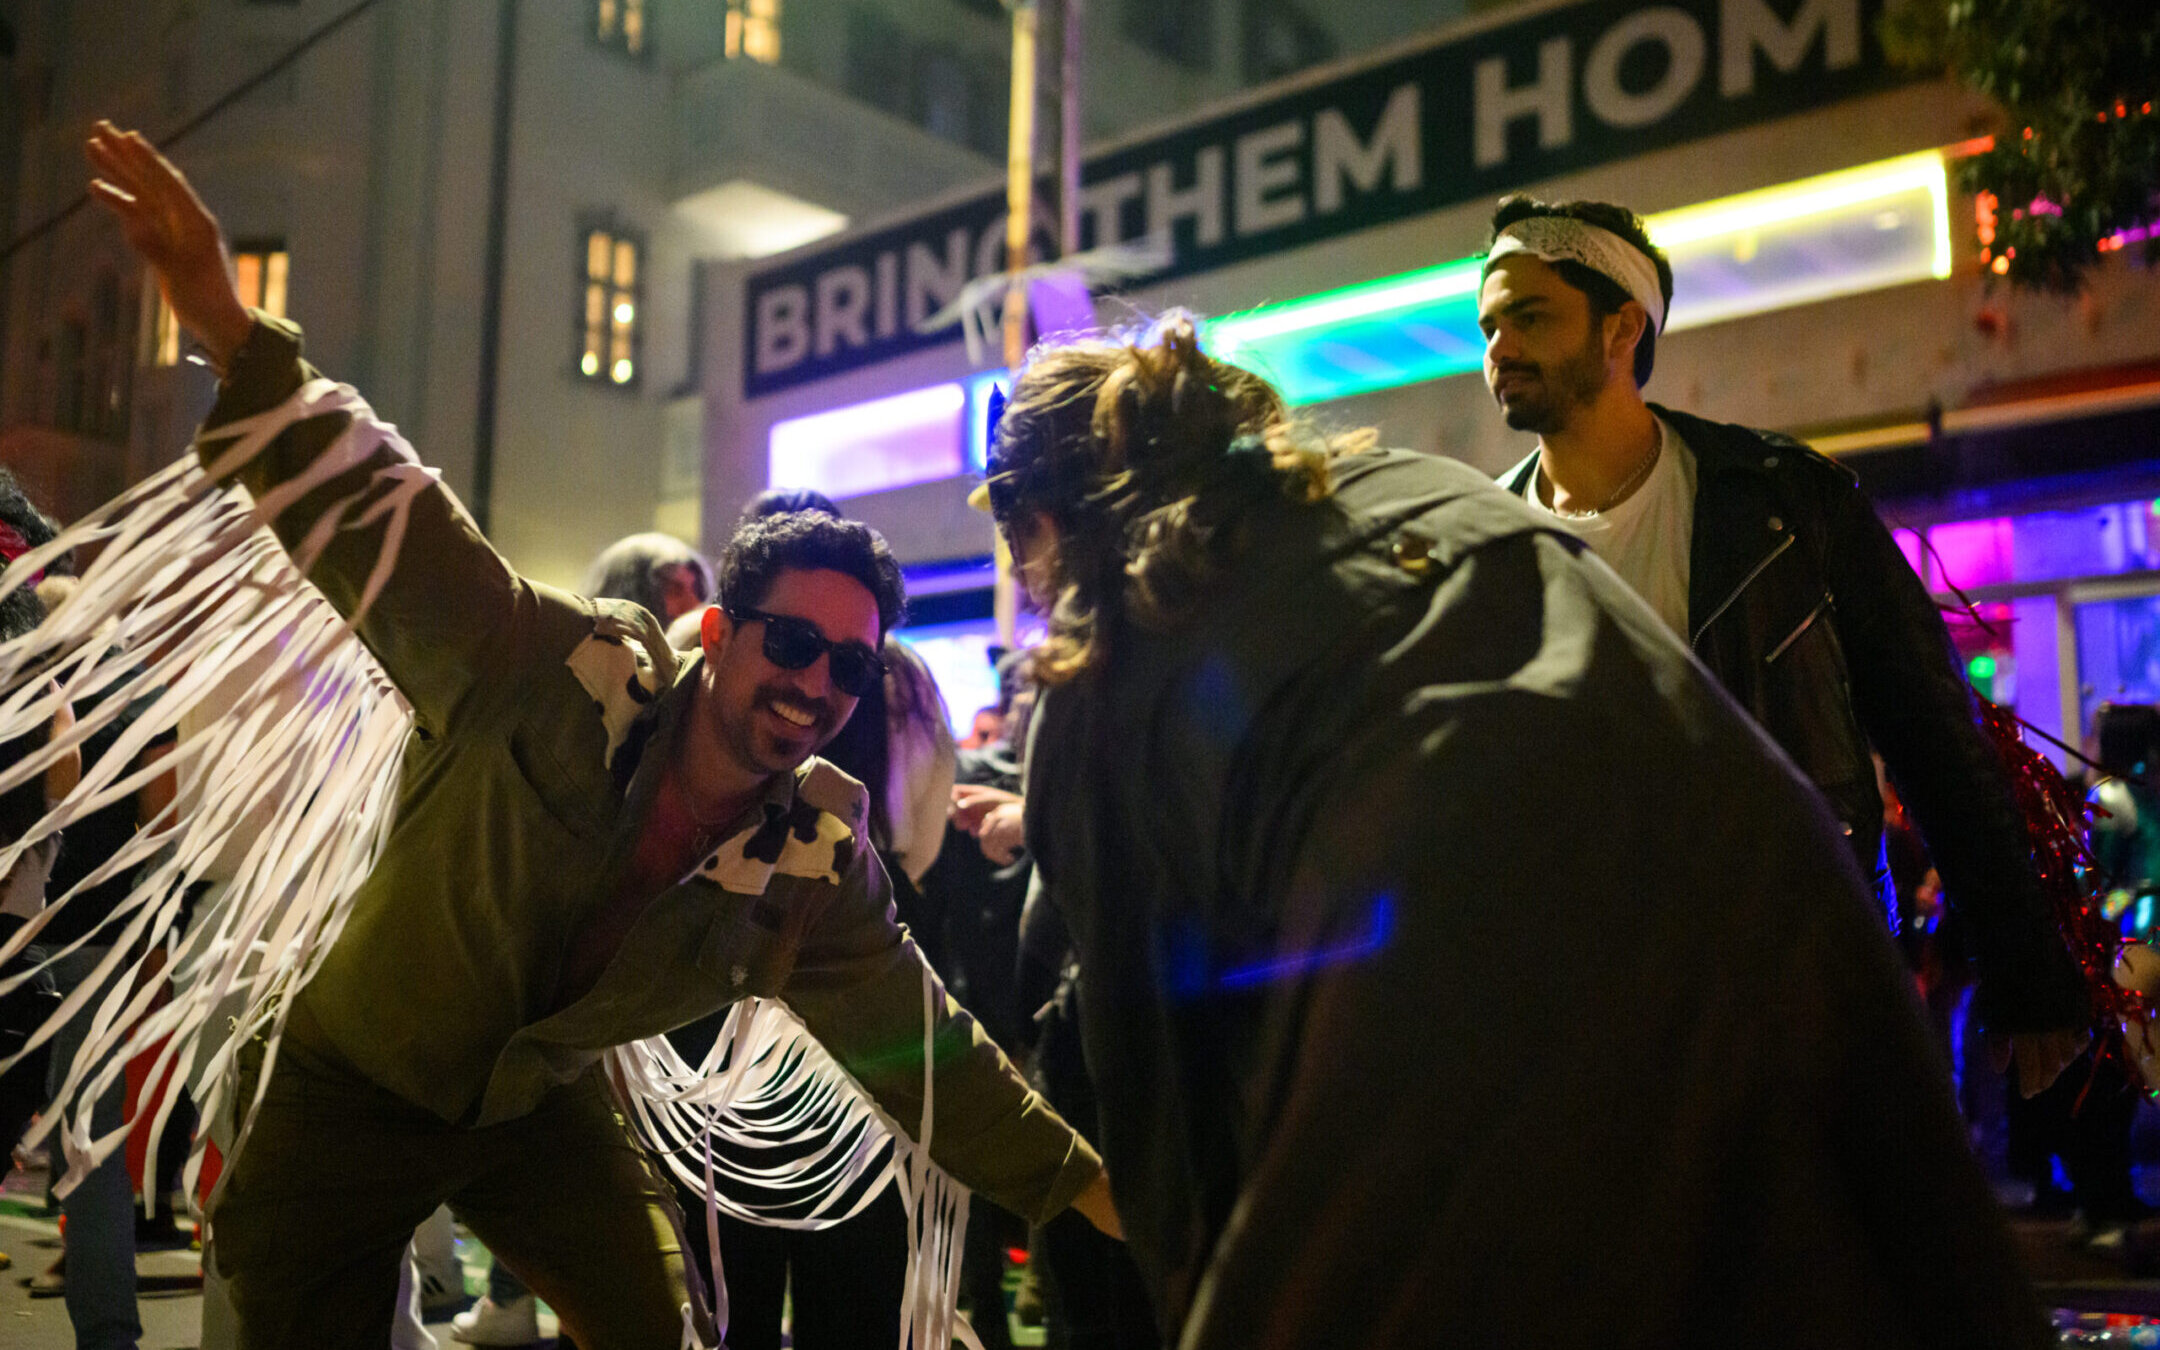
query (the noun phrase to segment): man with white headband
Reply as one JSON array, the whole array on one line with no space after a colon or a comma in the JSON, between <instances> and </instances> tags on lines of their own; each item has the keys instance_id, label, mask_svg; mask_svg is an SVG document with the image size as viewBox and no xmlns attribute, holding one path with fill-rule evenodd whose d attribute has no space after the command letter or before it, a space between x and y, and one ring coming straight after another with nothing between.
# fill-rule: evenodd
<instances>
[{"instance_id":1,"label":"man with white headband","mask_svg":"<svg viewBox=\"0 0 2160 1350\"><path fill-rule=\"evenodd\" d=\"M1925 840L1953 910L1966 925L1980 979L1976 1004L2003 1066L2013 1057L2026 1096L2043 1090L2085 1046L2086 999L2031 865L2018 811L2000 762L1975 721L1975 706L1937 609L1849 471L1790 438L1690 416L1643 400L1672 293L1672 270L1632 210L1599 201L1549 204L1518 194L1498 203L1479 299L1487 381L1509 427L1538 434L1538 450L1501 477L1502 486L1583 539L1632 586L1826 796L1864 868L1882 879L1883 806L1869 751L1879 752Z\"/></svg>"}]
</instances>

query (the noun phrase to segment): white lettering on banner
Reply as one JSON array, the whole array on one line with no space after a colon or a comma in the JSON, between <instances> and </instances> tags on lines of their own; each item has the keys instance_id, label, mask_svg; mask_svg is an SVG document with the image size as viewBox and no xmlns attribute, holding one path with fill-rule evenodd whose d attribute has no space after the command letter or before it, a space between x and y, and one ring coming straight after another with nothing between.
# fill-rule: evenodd
<instances>
[{"instance_id":1,"label":"white lettering on banner","mask_svg":"<svg viewBox=\"0 0 2160 1350\"><path fill-rule=\"evenodd\" d=\"M1420 117L1420 87L1413 81L1398 86L1391 94L1367 142L1361 143L1345 116L1337 108L1324 108L1316 115L1314 129L1313 178L1316 210L1322 214L1332 213L1343 205L1343 184L1346 180L1360 192L1377 191L1383 171L1389 171L1395 192L1411 192L1422 185L1423 152Z\"/></svg>"},{"instance_id":2,"label":"white lettering on banner","mask_svg":"<svg viewBox=\"0 0 2160 1350\"><path fill-rule=\"evenodd\" d=\"M816 283L815 355L820 358L832 355L843 339L851 346L863 346L868 344L865 315L870 295L870 280L864 268L850 264L821 273Z\"/></svg>"},{"instance_id":3,"label":"white lettering on banner","mask_svg":"<svg viewBox=\"0 0 2160 1350\"><path fill-rule=\"evenodd\" d=\"M913 329L956 297L969 279L969 231L962 225L951 230L946 239L945 254L942 260L921 242L909 242L906 253L905 317L908 328Z\"/></svg>"},{"instance_id":4,"label":"white lettering on banner","mask_svg":"<svg viewBox=\"0 0 2160 1350\"><path fill-rule=\"evenodd\" d=\"M1123 242L1123 209L1126 203L1140 199L1143 192L1141 175L1137 171L1124 173L1082 188L1079 194L1079 204L1083 217L1083 229L1092 223L1092 233L1084 235L1097 247Z\"/></svg>"},{"instance_id":5,"label":"white lettering on banner","mask_svg":"<svg viewBox=\"0 0 2160 1350\"><path fill-rule=\"evenodd\" d=\"M796 365L807 355L810 343L807 321L808 297L804 286L792 284L773 288L758 296L756 319L755 369L761 374L770 374Z\"/></svg>"},{"instance_id":6,"label":"white lettering on banner","mask_svg":"<svg viewBox=\"0 0 2160 1350\"><path fill-rule=\"evenodd\" d=\"M1303 122L1292 120L1238 137L1235 148L1235 228L1240 237L1298 222L1306 217L1307 203L1303 193L1297 191L1302 168L1294 152L1304 144L1305 130Z\"/></svg>"},{"instance_id":7,"label":"white lettering on banner","mask_svg":"<svg viewBox=\"0 0 2160 1350\"><path fill-rule=\"evenodd\" d=\"M1505 57L1495 56L1478 61L1474 76L1474 161L1480 169L1499 165L1507 159L1506 130L1511 123L1529 115L1537 118L1540 148L1552 151L1573 141L1572 106L1572 45L1567 37L1556 37L1539 44L1538 75L1532 84L1508 87Z\"/></svg>"},{"instance_id":8,"label":"white lettering on banner","mask_svg":"<svg viewBox=\"0 0 2160 1350\"><path fill-rule=\"evenodd\" d=\"M899 257L896 253L888 251L879 254L876 260L876 284L875 335L880 341L892 337L897 330Z\"/></svg>"},{"instance_id":9,"label":"white lettering on banner","mask_svg":"<svg viewBox=\"0 0 2160 1350\"><path fill-rule=\"evenodd\" d=\"M1759 49L1779 72L1789 73L1797 70L1819 34L1824 37L1826 70L1837 71L1857 64L1861 58L1861 17L1859 0L1806 0L1789 24L1781 23L1765 0L1720 0L1720 91L1728 97L1752 94L1755 84L1754 52Z\"/></svg>"},{"instance_id":10,"label":"white lettering on banner","mask_svg":"<svg viewBox=\"0 0 2160 1350\"><path fill-rule=\"evenodd\" d=\"M1190 218L1195 222L1195 240L1199 247L1213 247L1222 241L1224 229L1223 193L1224 153L1220 146L1208 146L1194 154L1194 182L1189 188L1174 187L1174 164L1160 163L1150 167L1147 174L1147 217L1149 234L1168 237L1176 220Z\"/></svg>"},{"instance_id":11,"label":"white lettering on banner","mask_svg":"<svg viewBox=\"0 0 2160 1350\"><path fill-rule=\"evenodd\" d=\"M1648 126L1673 112L1696 88L1704 72L1707 41L1699 24L1683 10L1658 6L1631 14L1608 29L1592 48L1583 72L1584 97L1592 112L1609 125L1628 128ZM1637 94L1626 91L1619 78L1620 65L1635 48L1646 44L1661 45L1667 54L1663 73L1652 87Z\"/></svg>"},{"instance_id":12,"label":"white lettering on banner","mask_svg":"<svg viewBox=\"0 0 2160 1350\"><path fill-rule=\"evenodd\" d=\"M1608 162L1636 143L1651 147L1841 99L1891 82L1865 25L1887 0L1632 0L1627 4L1564 6L1504 32L1482 33L1324 87L1291 90L1274 103L1118 149L1087 166L1103 176L1079 188L1082 247L1103 248L1154 237L1175 248L1161 275L1181 275L1254 257L1291 238L1308 242L1456 200L1480 184L1497 192L1585 162ZM957 299L969 281L1006 266L1002 198L986 192L959 207L796 262L750 286L748 380L761 394L817 373L825 376L938 338L922 325ZM1030 254L1041 259L1057 225L1042 202ZM1456 111L1464 83L1472 101L1467 117Z\"/></svg>"}]
</instances>

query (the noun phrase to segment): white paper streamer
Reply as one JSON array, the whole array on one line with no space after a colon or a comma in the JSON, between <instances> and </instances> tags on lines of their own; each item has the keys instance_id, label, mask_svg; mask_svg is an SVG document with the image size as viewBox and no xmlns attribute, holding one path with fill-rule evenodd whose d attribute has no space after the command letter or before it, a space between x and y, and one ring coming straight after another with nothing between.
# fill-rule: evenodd
<instances>
[{"instance_id":1,"label":"white paper streamer","mask_svg":"<svg viewBox=\"0 0 2160 1350\"><path fill-rule=\"evenodd\" d=\"M890 1186L896 1187L907 1219L909 1257L901 1317L900 1349L960 1343L981 1350L978 1336L957 1308L970 1193L928 1158L934 1122L933 1034L937 989L927 966L924 972L924 1075L921 1139L912 1142L781 1003L752 998L734 1005L702 1063L690 1066L664 1037L637 1042L609 1052L610 1071L624 1090L635 1129L675 1176L706 1199L717 1329L724 1340L729 1315L716 1231L719 1212L742 1221L805 1230L823 1229L859 1215Z\"/></svg>"}]
</instances>

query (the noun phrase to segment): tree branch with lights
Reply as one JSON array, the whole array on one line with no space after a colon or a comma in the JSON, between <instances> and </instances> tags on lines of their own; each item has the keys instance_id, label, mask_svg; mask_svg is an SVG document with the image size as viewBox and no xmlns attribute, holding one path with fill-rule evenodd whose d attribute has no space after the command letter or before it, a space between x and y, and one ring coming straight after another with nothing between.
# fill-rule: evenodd
<instances>
[{"instance_id":1,"label":"tree branch with lights","mask_svg":"<svg viewBox=\"0 0 2160 1350\"><path fill-rule=\"evenodd\" d=\"M2160 261L2160 113L2160 5L2151 0L1907 0L1885 16L1882 35L1892 59L1912 69L1942 72L1993 101L2003 118L1989 148L1958 163L1959 184L1981 203L1982 263L2013 286L2072 294L2083 288L2093 268L2112 252L2139 245L2148 264Z\"/></svg>"}]
</instances>

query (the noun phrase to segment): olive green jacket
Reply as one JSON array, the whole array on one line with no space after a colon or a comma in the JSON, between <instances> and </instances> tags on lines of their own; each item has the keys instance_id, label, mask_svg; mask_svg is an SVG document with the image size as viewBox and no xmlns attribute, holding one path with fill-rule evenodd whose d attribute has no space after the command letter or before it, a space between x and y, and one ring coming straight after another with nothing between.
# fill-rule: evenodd
<instances>
[{"instance_id":1,"label":"olive green jacket","mask_svg":"<svg viewBox=\"0 0 2160 1350\"><path fill-rule=\"evenodd\" d=\"M886 873L864 838L864 790L821 760L774 778L764 799L724 830L725 843L641 912L592 990L564 1008L551 1006L571 943L618 886L698 682L699 659L669 651L649 614L623 602L581 598L520 577L486 541L456 499L389 429L343 407L311 406L330 386L301 360L298 329L259 315L197 443L206 468L241 445L239 421L281 409L286 426L236 473L296 556L328 535L308 577L345 616L414 709L391 834L340 935L299 1002L322 1033L368 1078L451 1122L482 1126L531 1112L547 1092L588 1072L607 1048L683 1026L748 994L781 999L901 1127L920 1137L926 965L892 910ZM936 985L934 1160L967 1187L1038 1220L1065 1207L1101 1168L1097 1156L1023 1081L971 1018ZM377 560L394 548L395 566L379 577Z\"/></svg>"}]
</instances>

